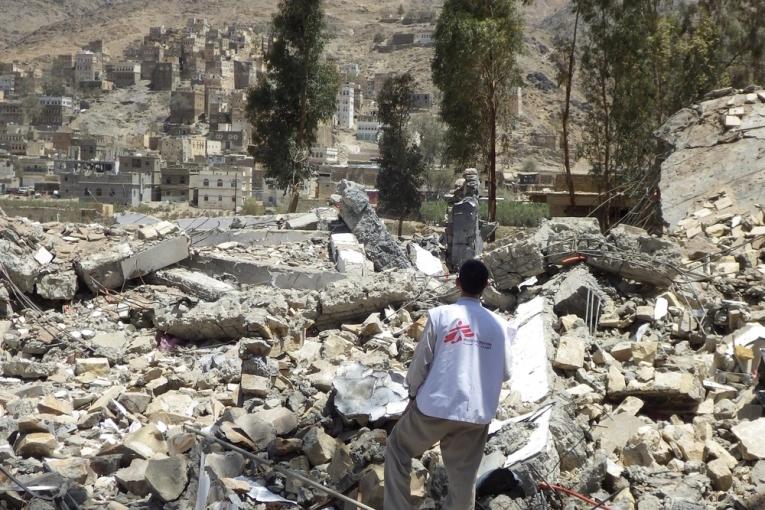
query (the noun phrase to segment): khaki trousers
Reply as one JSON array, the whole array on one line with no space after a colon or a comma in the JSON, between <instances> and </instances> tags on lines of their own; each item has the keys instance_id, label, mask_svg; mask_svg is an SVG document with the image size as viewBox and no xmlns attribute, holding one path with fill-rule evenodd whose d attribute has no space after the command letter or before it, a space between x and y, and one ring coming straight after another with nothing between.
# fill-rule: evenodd
<instances>
[{"instance_id":1,"label":"khaki trousers","mask_svg":"<svg viewBox=\"0 0 765 510\"><path fill-rule=\"evenodd\" d=\"M448 494L441 510L473 510L475 503L475 487L476 475L481 462L488 432L488 425L483 425L432 418L421 413L414 402L395 426L388 440L385 455L384 480L384 510L414 510L410 490L412 457L418 457L440 441L440 447L449 482Z\"/></svg>"}]
</instances>

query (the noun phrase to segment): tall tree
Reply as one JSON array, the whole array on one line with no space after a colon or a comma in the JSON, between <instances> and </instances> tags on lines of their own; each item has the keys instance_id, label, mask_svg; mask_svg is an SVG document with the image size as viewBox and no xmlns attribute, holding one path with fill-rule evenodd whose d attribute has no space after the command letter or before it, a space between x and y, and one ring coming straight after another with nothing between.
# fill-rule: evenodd
<instances>
[{"instance_id":1,"label":"tall tree","mask_svg":"<svg viewBox=\"0 0 765 510\"><path fill-rule=\"evenodd\" d=\"M435 30L435 57L432 64L433 83L442 91L441 116L448 127L446 138L447 154L460 165L476 160L489 171L489 221L496 221L496 193L497 183L496 168L498 131L506 125L508 100L511 88L517 75L516 58L522 46L522 22L515 0L446 0Z\"/></svg>"},{"instance_id":2,"label":"tall tree","mask_svg":"<svg viewBox=\"0 0 765 510\"><path fill-rule=\"evenodd\" d=\"M645 197L647 188L656 185L655 167L656 143L653 132L676 110L691 103L718 82L722 68L720 53L719 34L708 16L700 12L692 18L685 17L672 0L636 0L628 2L613 0L574 0L574 7L580 14L585 29L581 49L581 74L582 88L591 107L586 114L581 152L591 163L593 172L603 176L604 226L610 223L610 204L614 193Z\"/></svg>"},{"instance_id":3,"label":"tall tree","mask_svg":"<svg viewBox=\"0 0 765 510\"><path fill-rule=\"evenodd\" d=\"M580 14L578 10L576 10L572 39L570 45L565 72L563 78L565 85L565 97L561 119L563 140L564 158L564 167L566 175L566 179L569 195L569 203L573 208L576 204L574 182L571 167L571 156L570 151L569 128L570 110L572 89L574 76L576 51L576 45Z\"/></svg>"},{"instance_id":4,"label":"tall tree","mask_svg":"<svg viewBox=\"0 0 765 510\"><path fill-rule=\"evenodd\" d=\"M292 192L289 211L294 212L297 208L300 186L312 174L307 160L310 148L315 141L317 125L331 117L336 107L336 95L339 88L339 78L336 68L323 58L326 35L321 0L281 0L278 11L272 21L273 32L266 60L268 71L249 93L247 110L253 126L253 156L266 167L266 177L274 178L280 187Z\"/></svg>"},{"instance_id":5,"label":"tall tree","mask_svg":"<svg viewBox=\"0 0 765 510\"><path fill-rule=\"evenodd\" d=\"M403 219L419 210L421 203L420 187L423 183L423 174L425 170L425 162L418 146L412 142L408 126L413 106L414 80L410 73L389 78L385 81L378 96L378 119L383 126L381 136L378 143L380 154L380 170L377 179L381 212L393 215L398 219L398 237L402 236Z\"/></svg>"}]
</instances>

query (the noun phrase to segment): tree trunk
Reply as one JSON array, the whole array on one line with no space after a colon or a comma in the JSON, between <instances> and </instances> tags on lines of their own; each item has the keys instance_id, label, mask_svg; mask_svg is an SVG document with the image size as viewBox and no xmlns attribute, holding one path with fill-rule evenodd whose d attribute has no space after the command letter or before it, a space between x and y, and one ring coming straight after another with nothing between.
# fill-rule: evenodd
<instances>
[{"instance_id":1,"label":"tree trunk","mask_svg":"<svg viewBox=\"0 0 765 510\"><path fill-rule=\"evenodd\" d=\"M402 237L403 225L404 217L400 216L398 220L397 233L399 239L403 238Z\"/></svg>"},{"instance_id":2,"label":"tree trunk","mask_svg":"<svg viewBox=\"0 0 765 510\"><path fill-rule=\"evenodd\" d=\"M570 155L569 132L568 126L570 113L571 92L572 90L576 44L579 16L579 10L577 9L575 21L573 38L569 56L567 81L566 85L564 110L562 118L564 158L564 163L566 175L566 180L569 193L569 201L572 208L576 205L575 191L573 178L571 170Z\"/></svg>"},{"instance_id":3,"label":"tree trunk","mask_svg":"<svg viewBox=\"0 0 765 510\"><path fill-rule=\"evenodd\" d=\"M295 213L297 210L299 198L299 186L296 184L292 184L292 194L289 207L288 209L288 213Z\"/></svg>"},{"instance_id":4,"label":"tree trunk","mask_svg":"<svg viewBox=\"0 0 765 510\"><path fill-rule=\"evenodd\" d=\"M493 103L490 109L491 132L489 162L489 191L488 214L488 220L492 222L496 221L497 182L496 173L496 109ZM494 242L494 234L492 233L489 241Z\"/></svg>"}]
</instances>

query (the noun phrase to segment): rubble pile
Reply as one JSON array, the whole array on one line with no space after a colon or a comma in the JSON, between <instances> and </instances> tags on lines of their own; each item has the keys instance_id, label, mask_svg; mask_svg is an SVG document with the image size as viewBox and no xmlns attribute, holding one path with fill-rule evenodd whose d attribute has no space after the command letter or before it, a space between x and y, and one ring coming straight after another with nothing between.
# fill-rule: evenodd
<instances>
[{"instance_id":1,"label":"rubble pile","mask_svg":"<svg viewBox=\"0 0 765 510\"><path fill-rule=\"evenodd\" d=\"M386 437L408 403L404 375L425 324L427 307L454 299L453 283L429 251L381 235L373 210L341 194L340 222L325 222L326 230L304 230L308 219L293 230L238 229L235 241L218 231L201 235L172 224L100 226L44 224L1 218L0 350L0 505L10 508L56 508L56 500L86 508L268 508L282 506L352 508L274 466L302 474L372 508L381 508ZM656 238L635 227L616 227L604 236L589 219L555 218L526 236L502 240L482 256L492 271L493 283L483 300L516 324L512 379L504 389L479 473L478 503L488 509L541 508L553 502L563 508L592 508L571 493L616 510L751 508L756 495L765 493L765 421L758 379L765 340L765 283L762 210L732 218L715 205L725 197L712 197L704 207L712 213L692 214L672 238ZM420 508L439 508L446 493L446 473L437 445L413 463L412 491ZM196 434L200 430L247 452L231 451Z\"/></svg>"}]
</instances>

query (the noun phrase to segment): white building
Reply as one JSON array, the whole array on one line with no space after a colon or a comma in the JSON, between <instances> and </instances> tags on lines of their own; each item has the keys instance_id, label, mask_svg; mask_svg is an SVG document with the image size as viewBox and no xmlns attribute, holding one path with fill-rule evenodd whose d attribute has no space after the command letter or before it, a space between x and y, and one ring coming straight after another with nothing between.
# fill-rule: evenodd
<instances>
[{"instance_id":1,"label":"white building","mask_svg":"<svg viewBox=\"0 0 765 510\"><path fill-rule=\"evenodd\" d=\"M377 142L378 137L382 124L373 116L361 116L357 119L356 128L356 139L361 140Z\"/></svg>"},{"instance_id":2,"label":"white building","mask_svg":"<svg viewBox=\"0 0 765 510\"><path fill-rule=\"evenodd\" d=\"M424 32L418 32L414 34L414 44L417 45L426 46L430 45L434 43L433 36L433 31L426 31Z\"/></svg>"},{"instance_id":3,"label":"white building","mask_svg":"<svg viewBox=\"0 0 765 510\"><path fill-rule=\"evenodd\" d=\"M312 146L310 150L309 164L334 164L338 163L338 157L339 153L336 147Z\"/></svg>"},{"instance_id":4,"label":"white building","mask_svg":"<svg viewBox=\"0 0 765 510\"><path fill-rule=\"evenodd\" d=\"M346 84L342 86L337 98L336 125L350 130L353 126L354 120L354 84Z\"/></svg>"}]
</instances>

